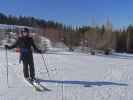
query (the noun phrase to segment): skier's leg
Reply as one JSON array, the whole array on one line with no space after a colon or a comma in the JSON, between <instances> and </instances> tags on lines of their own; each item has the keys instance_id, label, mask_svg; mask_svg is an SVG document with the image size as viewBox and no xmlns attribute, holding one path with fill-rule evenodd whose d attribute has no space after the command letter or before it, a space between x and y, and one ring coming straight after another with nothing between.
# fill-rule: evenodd
<instances>
[{"instance_id":1,"label":"skier's leg","mask_svg":"<svg viewBox=\"0 0 133 100\"><path fill-rule=\"evenodd\" d=\"M29 60L29 64L30 76L31 80L34 80L35 78L35 72L34 65L33 56L31 56Z\"/></svg>"},{"instance_id":2,"label":"skier's leg","mask_svg":"<svg viewBox=\"0 0 133 100\"><path fill-rule=\"evenodd\" d=\"M33 62L29 64L30 70L30 74L31 80L34 80L35 78L35 74L34 63Z\"/></svg>"},{"instance_id":3,"label":"skier's leg","mask_svg":"<svg viewBox=\"0 0 133 100\"><path fill-rule=\"evenodd\" d=\"M25 78L29 78L29 74L28 67L28 62L25 60L23 60L23 70L24 76Z\"/></svg>"}]
</instances>

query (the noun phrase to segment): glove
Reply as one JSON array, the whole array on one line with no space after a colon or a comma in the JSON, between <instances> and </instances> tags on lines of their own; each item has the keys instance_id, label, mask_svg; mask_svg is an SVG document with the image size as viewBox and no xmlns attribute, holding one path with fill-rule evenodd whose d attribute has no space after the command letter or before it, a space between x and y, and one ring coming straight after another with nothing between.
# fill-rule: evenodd
<instances>
[{"instance_id":1,"label":"glove","mask_svg":"<svg viewBox=\"0 0 133 100\"><path fill-rule=\"evenodd\" d=\"M42 54L47 52L45 51L47 50L42 50L41 52Z\"/></svg>"},{"instance_id":2,"label":"glove","mask_svg":"<svg viewBox=\"0 0 133 100\"><path fill-rule=\"evenodd\" d=\"M5 49L9 49L9 46L7 45L5 45Z\"/></svg>"},{"instance_id":3,"label":"glove","mask_svg":"<svg viewBox=\"0 0 133 100\"><path fill-rule=\"evenodd\" d=\"M38 50L38 53L42 54L46 52L46 50Z\"/></svg>"},{"instance_id":4,"label":"glove","mask_svg":"<svg viewBox=\"0 0 133 100\"><path fill-rule=\"evenodd\" d=\"M42 50L37 50L36 52L41 54L42 52Z\"/></svg>"}]
</instances>

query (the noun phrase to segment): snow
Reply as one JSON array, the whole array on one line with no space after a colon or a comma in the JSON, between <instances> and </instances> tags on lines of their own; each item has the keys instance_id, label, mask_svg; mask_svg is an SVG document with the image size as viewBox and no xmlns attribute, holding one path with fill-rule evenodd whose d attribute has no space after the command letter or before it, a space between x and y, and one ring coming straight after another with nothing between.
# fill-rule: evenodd
<instances>
[{"instance_id":1,"label":"snow","mask_svg":"<svg viewBox=\"0 0 133 100\"><path fill-rule=\"evenodd\" d=\"M36 77L40 80L41 84L52 90L49 92L36 92L23 81L22 64L19 64L19 59L18 61L19 54L15 53L11 51L8 51L9 71L9 87L7 87L6 78L6 68L5 51L1 49L0 52L0 87L0 100L55 100L133 100L133 66L132 68L133 62L133 56L129 54L127 55L119 54L109 55L111 56L98 55L92 56L92 55L73 52L68 52L59 50L58 53L51 53L43 54L44 58L45 58L45 62L49 70L50 76L49 78L45 68L44 63L42 59L40 54L34 54L35 65L36 73Z\"/></svg>"}]
</instances>

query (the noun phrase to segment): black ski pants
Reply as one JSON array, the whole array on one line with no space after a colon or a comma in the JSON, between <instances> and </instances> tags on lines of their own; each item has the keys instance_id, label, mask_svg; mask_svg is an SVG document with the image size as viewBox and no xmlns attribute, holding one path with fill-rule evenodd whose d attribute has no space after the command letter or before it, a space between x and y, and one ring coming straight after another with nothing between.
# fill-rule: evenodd
<instances>
[{"instance_id":1,"label":"black ski pants","mask_svg":"<svg viewBox=\"0 0 133 100\"><path fill-rule=\"evenodd\" d=\"M33 57L32 53L30 53L27 55L22 59L23 63L23 69L24 77L26 78L35 79L35 73L34 64Z\"/></svg>"}]
</instances>

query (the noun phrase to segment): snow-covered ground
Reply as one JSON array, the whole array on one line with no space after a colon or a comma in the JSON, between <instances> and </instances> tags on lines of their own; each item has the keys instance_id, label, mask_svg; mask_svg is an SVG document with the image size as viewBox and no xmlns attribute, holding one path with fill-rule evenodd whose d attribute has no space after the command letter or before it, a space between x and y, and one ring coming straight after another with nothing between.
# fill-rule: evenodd
<instances>
[{"instance_id":1,"label":"snow-covered ground","mask_svg":"<svg viewBox=\"0 0 133 100\"><path fill-rule=\"evenodd\" d=\"M18 54L11 52L8 51L9 71L9 87L7 87L6 80L6 67L5 52L4 50L0 50L0 100L133 100L133 56L128 57L128 56L117 54L110 56L97 55L95 56L79 53L65 52L61 52L61 51L56 54L54 53L44 54L46 64L48 67L50 74L50 79L48 76L42 59L40 54L34 54L35 65L36 73L36 77L40 80L41 84L52 90L49 92L36 92L23 81L22 66L22 64L19 65Z\"/></svg>"}]
</instances>

